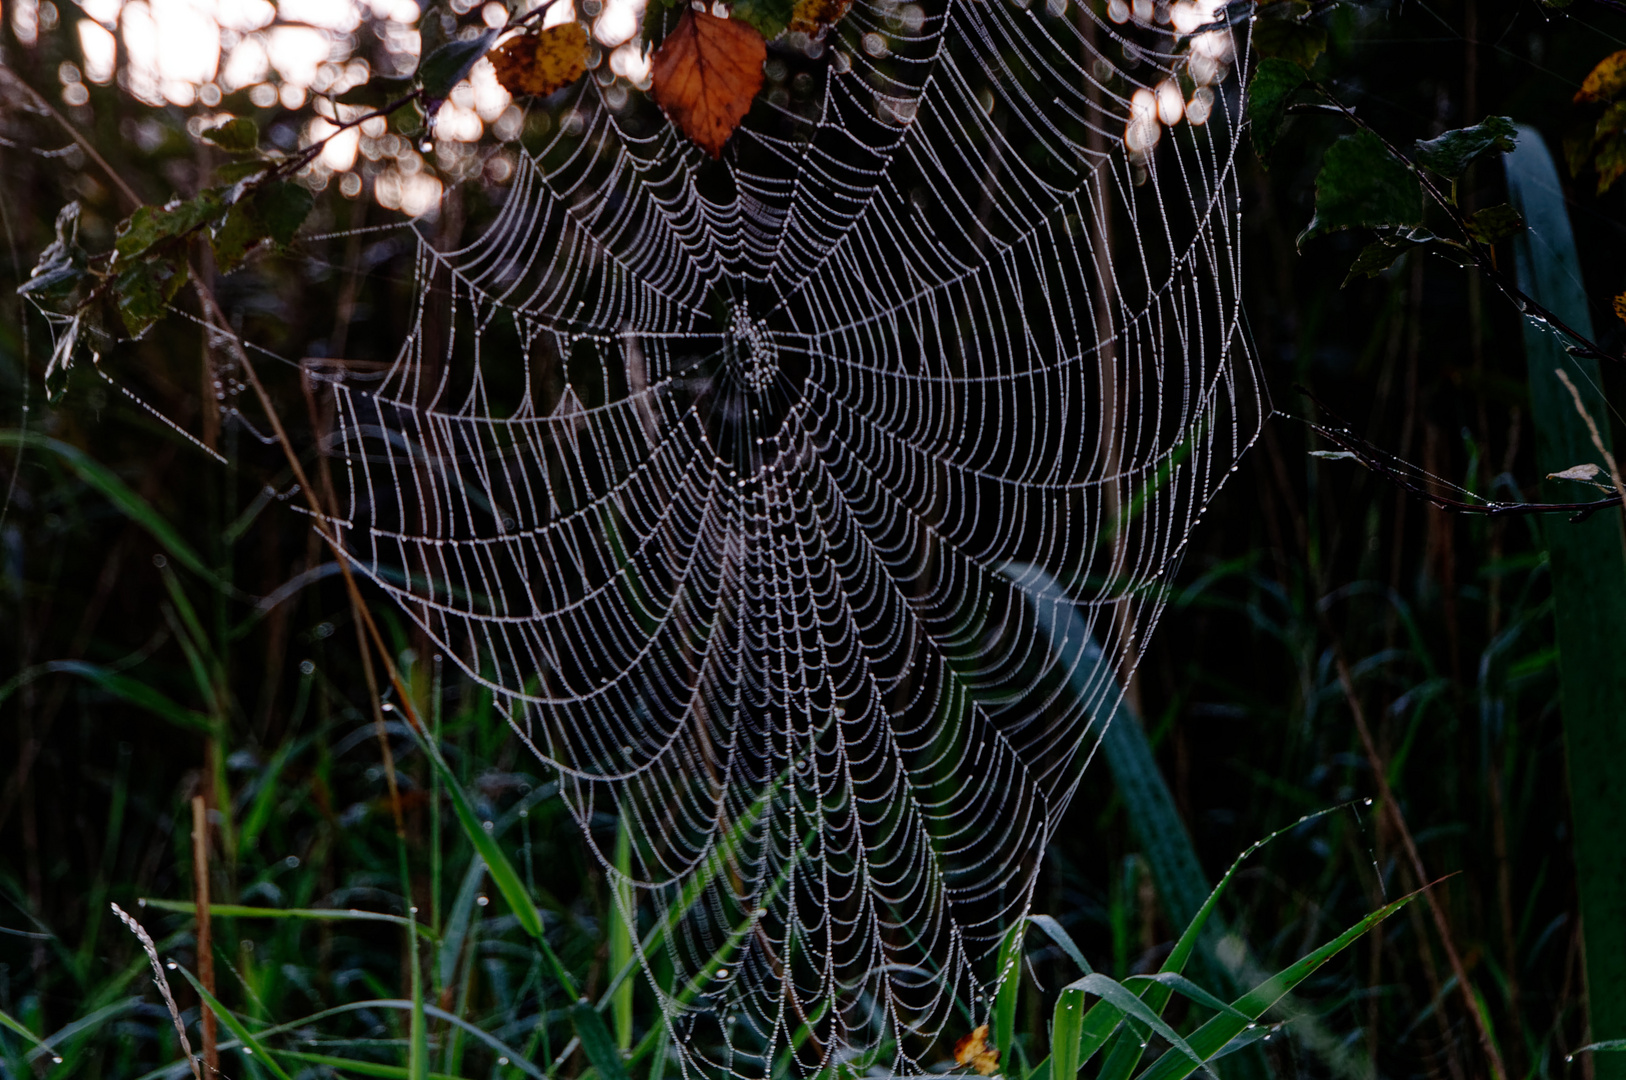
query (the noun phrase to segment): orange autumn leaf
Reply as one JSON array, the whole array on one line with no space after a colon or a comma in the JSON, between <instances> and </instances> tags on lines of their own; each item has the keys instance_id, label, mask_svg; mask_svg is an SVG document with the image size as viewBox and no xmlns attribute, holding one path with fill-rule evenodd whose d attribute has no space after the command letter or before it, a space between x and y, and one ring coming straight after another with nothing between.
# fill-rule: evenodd
<instances>
[{"instance_id":1,"label":"orange autumn leaf","mask_svg":"<svg viewBox=\"0 0 1626 1080\"><path fill-rule=\"evenodd\" d=\"M1588 75L1574 97L1574 104L1590 102L1606 102L1614 99L1626 86L1626 49L1612 54L1599 63Z\"/></svg>"},{"instance_id":2,"label":"orange autumn leaf","mask_svg":"<svg viewBox=\"0 0 1626 1080\"><path fill-rule=\"evenodd\" d=\"M797 0L787 27L788 32L799 32L812 36L842 20L851 8L852 0Z\"/></svg>"},{"instance_id":3,"label":"orange autumn leaf","mask_svg":"<svg viewBox=\"0 0 1626 1080\"><path fill-rule=\"evenodd\" d=\"M1613 298L1613 310L1617 317L1626 323L1626 293L1623 293Z\"/></svg>"},{"instance_id":4,"label":"orange autumn leaf","mask_svg":"<svg viewBox=\"0 0 1626 1080\"><path fill-rule=\"evenodd\" d=\"M999 1055L997 1049L990 1048L987 1044L989 1026L984 1023L957 1041L954 1051L955 1060L961 1067L970 1066L981 1076L992 1076L998 1071Z\"/></svg>"},{"instance_id":5,"label":"orange autumn leaf","mask_svg":"<svg viewBox=\"0 0 1626 1080\"><path fill-rule=\"evenodd\" d=\"M652 90L654 98L675 125L714 159L720 157L722 147L743 119L763 83L766 46L761 33L745 23L685 8L678 22L651 58Z\"/></svg>"},{"instance_id":6,"label":"orange autumn leaf","mask_svg":"<svg viewBox=\"0 0 1626 1080\"><path fill-rule=\"evenodd\" d=\"M579 79L586 71L589 48L587 33L582 24L570 22L514 38L492 53L491 59L499 84L513 96L546 96Z\"/></svg>"}]
</instances>

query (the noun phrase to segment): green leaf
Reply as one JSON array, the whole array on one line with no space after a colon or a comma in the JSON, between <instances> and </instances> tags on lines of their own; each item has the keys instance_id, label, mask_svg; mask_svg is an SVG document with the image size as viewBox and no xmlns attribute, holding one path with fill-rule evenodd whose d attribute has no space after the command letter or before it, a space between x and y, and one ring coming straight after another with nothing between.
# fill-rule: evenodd
<instances>
[{"instance_id":1,"label":"green leaf","mask_svg":"<svg viewBox=\"0 0 1626 1080\"><path fill-rule=\"evenodd\" d=\"M455 87L490 49L500 31L495 28L489 28L474 38L450 41L437 48L422 61L415 78L422 89L428 112L432 115Z\"/></svg>"},{"instance_id":2,"label":"green leaf","mask_svg":"<svg viewBox=\"0 0 1626 1080\"><path fill-rule=\"evenodd\" d=\"M1410 229L1389 234L1363 248L1352 265L1343 283L1346 287L1358 274L1372 278L1385 270L1403 255L1413 250L1422 249L1441 257L1459 266L1470 266L1474 264L1474 255L1465 244L1435 235L1423 229Z\"/></svg>"},{"instance_id":3,"label":"green leaf","mask_svg":"<svg viewBox=\"0 0 1626 1080\"><path fill-rule=\"evenodd\" d=\"M258 149L259 139L259 129L252 119L245 117L238 117L203 132L201 136L231 154L252 154Z\"/></svg>"},{"instance_id":4,"label":"green leaf","mask_svg":"<svg viewBox=\"0 0 1626 1080\"><path fill-rule=\"evenodd\" d=\"M1423 208L1420 182L1407 165L1392 155L1377 136L1363 131L1338 138L1326 152L1316 183L1316 207L1314 217L1297 239L1300 246L1308 239L1342 229L1416 225L1421 223Z\"/></svg>"},{"instance_id":5,"label":"green leaf","mask_svg":"<svg viewBox=\"0 0 1626 1080\"><path fill-rule=\"evenodd\" d=\"M1325 30L1288 17L1269 17L1263 15L1255 20L1251 34L1251 46L1263 57L1280 59L1293 64L1307 71L1326 49L1327 35Z\"/></svg>"},{"instance_id":6,"label":"green leaf","mask_svg":"<svg viewBox=\"0 0 1626 1080\"><path fill-rule=\"evenodd\" d=\"M1291 99L1306 80L1304 69L1288 60L1268 57L1259 63L1249 84L1246 112L1256 153L1262 160L1266 160L1276 144Z\"/></svg>"},{"instance_id":7,"label":"green leaf","mask_svg":"<svg viewBox=\"0 0 1626 1080\"><path fill-rule=\"evenodd\" d=\"M227 184L233 184L262 175L274 166L274 162L262 158L254 157L225 162L215 167L215 178Z\"/></svg>"},{"instance_id":8,"label":"green leaf","mask_svg":"<svg viewBox=\"0 0 1626 1080\"><path fill-rule=\"evenodd\" d=\"M309 190L292 181L279 181L248 189L232 206L210 240L221 272L229 272L239 266L254 249L267 240L280 247L289 244L314 205L314 198Z\"/></svg>"},{"instance_id":9,"label":"green leaf","mask_svg":"<svg viewBox=\"0 0 1626 1080\"><path fill-rule=\"evenodd\" d=\"M1522 216L1507 203L1482 209L1467 219L1468 232L1474 239L1486 244L1492 244L1508 238L1524 229L1525 225Z\"/></svg>"},{"instance_id":10,"label":"green leaf","mask_svg":"<svg viewBox=\"0 0 1626 1080\"><path fill-rule=\"evenodd\" d=\"M161 208L143 205L117 226L115 243L116 263L135 259L157 245L186 234L221 215L225 209L223 191L219 188L209 188L190 199Z\"/></svg>"},{"instance_id":11,"label":"green leaf","mask_svg":"<svg viewBox=\"0 0 1626 1080\"><path fill-rule=\"evenodd\" d=\"M75 305L73 298L79 284L87 273L88 256L77 241L81 205L75 200L63 207L58 213L55 225L55 240L42 253L28 280L15 290L43 308L64 313L71 311Z\"/></svg>"},{"instance_id":12,"label":"green leaf","mask_svg":"<svg viewBox=\"0 0 1626 1080\"><path fill-rule=\"evenodd\" d=\"M361 106L378 109L406 97L413 89L411 79L388 79L376 78L345 91L334 99L337 103Z\"/></svg>"},{"instance_id":13,"label":"green leaf","mask_svg":"<svg viewBox=\"0 0 1626 1080\"><path fill-rule=\"evenodd\" d=\"M165 314L169 302L189 278L188 266L184 258L155 256L140 259L122 267L114 278L114 290L120 315L130 337L136 338Z\"/></svg>"},{"instance_id":14,"label":"green leaf","mask_svg":"<svg viewBox=\"0 0 1626 1080\"><path fill-rule=\"evenodd\" d=\"M795 0L739 0L730 8L730 17L742 21L758 30L766 40L771 40L783 33L794 12Z\"/></svg>"},{"instance_id":15,"label":"green leaf","mask_svg":"<svg viewBox=\"0 0 1626 1080\"><path fill-rule=\"evenodd\" d=\"M1415 159L1418 164L1452 181L1457 180L1475 160L1489 153L1514 150L1516 135L1513 122L1509 117L1493 116L1474 126L1447 131L1432 140L1418 141L1415 145Z\"/></svg>"}]
</instances>

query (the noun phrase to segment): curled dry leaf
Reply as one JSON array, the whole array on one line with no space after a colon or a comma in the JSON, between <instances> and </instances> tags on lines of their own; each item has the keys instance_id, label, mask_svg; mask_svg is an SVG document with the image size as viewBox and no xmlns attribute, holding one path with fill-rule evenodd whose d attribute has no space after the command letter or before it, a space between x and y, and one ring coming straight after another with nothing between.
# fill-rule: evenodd
<instances>
[{"instance_id":1,"label":"curled dry leaf","mask_svg":"<svg viewBox=\"0 0 1626 1080\"><path fill-rule=\"evenodd\" d=\"M1562 471L1548 474L1547 479L1561 479L1581 481L1594 481L1602 471L1598 465L1588 463L1571 467Z\"/></svg>"},{"instance_id":2,"label":"curled dry leaf","mask_svg":"<svg viewBox=\"0 0 1626 1080\"><path fill-rule=\"evenodd\" d=\"M787 30L791 32L798 32L813 36L841 21L851 8L852 0L797 0Z\"/></svg>"},{"instance_id":3,"label":"curled dry leaf","mask_svg":"<svg viewBox=\"0 0 1626 1080\"><path fill-rule=\"evenodd\" d=\"M722 147L743 119L763 83L766 45L760 32L741 22L685 8L678 22L651 58L652 92L655 100L678 128L714 159L720 157Z\"/></svg>"},{"instance_id":4,"label":"curled dry leaf","mask_svg":"<svg viewBox=\"0 0 1626 1080\"><path fill-rule=\"evenodd\" d=\"M974 1069L980 1076L993 1076L998 1071L999 1055L998 1050L988 1046L987 1042L989 1031L988 1025L984 1024L977 1027L969 1034L959 1039L955 1045L954 1056L958 1065Z\"/></svg>"},{"instance_id":5,"label":"curled dry leaf","mask_svg":"<svg viewBox=\"0 0 1626 1080\"><path fill-rule=\"evenodd\" d=\"M498 82L512 95L546 96L579 79L586 72L589 49L588 34L580 23L570 22L522 35L509 41L490 55Z\"/></svg>"}]
</instances>

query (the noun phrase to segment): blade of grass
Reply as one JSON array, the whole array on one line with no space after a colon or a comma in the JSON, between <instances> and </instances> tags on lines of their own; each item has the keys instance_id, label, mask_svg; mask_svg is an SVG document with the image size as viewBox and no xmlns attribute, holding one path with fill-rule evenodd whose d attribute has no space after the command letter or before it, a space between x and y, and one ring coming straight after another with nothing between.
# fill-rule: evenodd
<instances>
[{"instance_id":1,"label":"blade of grass","mask_svg":"<svg viewBox=\"0 0 1626 1080\"><path fill-rule=\"evenodd\" d=\"M261 918L324 921L366 921L390 923L399 926L414 926L419 936L431 942L438 940L431 929L422 924L416 924L404 917L385 913L368 912L355 909L276 909L243 905L211 904L209 909L212 916L218 918ZM164 911L190 914L195 910L191 903L161 899L143 898L139 902L142 906Z\"/></svg>"},{"instance_id":2,"label":"blade of grass","mask_svg":"<svg viewBox=\"0 0 1626 1080\"><path fill-rule=\"evenodd\" d=\"M1211 1059L1310 974L1389 916L1417 898L1421 893L1412 893L1378 909L1328 943L1232 1002L1233 1010L1214 1017L1199 1028L1186 1042L1194 1054L1203 1063ZM1184 1055L1165 1054L1140 1075L1139 1080L1183 1080L1200 1066Z\"/></svg>"},{"instance_id":3,"label":"blade of grass","mask_svg":"<svg viewBox=\"0 0 1626 1080\"><path fill-rule=\"evenodd\" d=\"M181 727L205 733L213 733L214 723L207 715L182 706L146 683L103 666L81 661L59 660L38 665L15 676L0 687L0 703L24 685L44 675L58 673L75 675L92 683L102 690Z\"/></svg>"},{"instance_id":4,"label":"blade of grass","mask_svg":"<svg viewBox=\"0 0 1626 1080\"><path fill-rule=\"evenodd\" d=\"M63 1059L47 1042L34 1035L28 1028L5 1012L0 1009L0 1026L10 1030L35 1046L40 1053L50 1055L54 1063L60 1064Z\"/></svg>"},{"instance_id":5,"label":"blade of grass","mask_svg":"<svg viewBox=\"0 0 1626 1080\"><path fill-rule=\"evenodd\" d=\"M234 1014L224 1008L219 1002L187 968L176 967L193 987L205 1004L233 1034L241 1044L241 1051L258 1059L258 1063L267 1069L279 1080L293 1080L276 1059Z\"/></svg>"},{"instance_id":6,"label":"blade of grass","mask_svg":"<svg viewBox=\"0 0 1626 1080\"><path fill-rule=\"evenodd\" d=\"M635 897L630 881L631 867L631 850L628 815L622 814L618 821L614 858L616 875L612 880L614 917L609 922L609 947L611 970L618 971L633 964L631 923L636 918ZM629 978L621 981L611 998L611 1008L617 1047L621 1050L630 1049L633 1029L634 981Z\"/></svg>"},{"instance_id":7,"label":"blade of grass","mask_svg":"<svg viewBox=\"0 0 1626 1080\"><path fill-rule=\"evenodd\" d=\"M1626 818L1626 787L1618 779L1626 769L1626 725L1621 724L1621 703L1626 696L1626 546L1621 514L1608 509L1580 522L1549 518L1542 531L1550 559L1559 659L1560 700L1573 826L1573 848L1580 907L1590 1032L1603 1042L1626 1037L1626 860L1620 856L1619 827ZM1560 178L1538 130L1521 126L1515 151L1503 156L1510 200L1529 226L1513 238L1518 283L1527 293L1584 336L1592 336L1588 302ZM1552 328L1526 319L1524 337L1538 470L1545 475L1614 455L1608 439L1610 420L1597 361L1572 354ZM1608 1058L1594 1063L1599 1080L1626 1079L1626 1059ZM1569 376L1584 398L1585 415L1561 383L1559 373ZM1547 480L1543 486L1547 499L1567 497L1563 481Z\"/></svg>"},{"instance_id":8,"label":"blade of grass","mask_svg":"<svg viewBox=\"0 0 1626 1080\"><path fill-rule=\"evenodd\" d=\"M1026 919L1020 919L1007 932L1001 944L998 962L998 989L996 993L993 1020L994 1040L1001 1064L1008 1063L1015 1032L1015 1017L1020 985L1021 972L1020 968L1022 944L1025 936Z\"/></svg>"},{"instance_id":9,"label":"blade of grass","mask_svg":"<svg viewBox=\"0 0 1626 1080\"><path fill-rule=\"evenodd\" d=\"M279 1052L284 1058L305 1063L325 1066L329 1068L359 1075L381 1078L385 1080L411 1080L412 1074L408 1068L329 1055L297 1051L284 1050ZM432 1072L423 1075L428 1080L461 1080L449 1074Z\"/></svg>"},{"instance_id":10,"label":"blade of grass","mask_svg":"<svg viewBox=\"0 0 1626 1080\"><path fill-rule=\"evenodd\" d=\"M118 510L152 535L168 553L189 570L218 588L236 592L220 580L204 561L168 522L145 500L110 470L75 447L44 435L14 430L0 430L0 445L48 451L62 460L74 474L109 500Z\"/></svg>"}]
</instances>

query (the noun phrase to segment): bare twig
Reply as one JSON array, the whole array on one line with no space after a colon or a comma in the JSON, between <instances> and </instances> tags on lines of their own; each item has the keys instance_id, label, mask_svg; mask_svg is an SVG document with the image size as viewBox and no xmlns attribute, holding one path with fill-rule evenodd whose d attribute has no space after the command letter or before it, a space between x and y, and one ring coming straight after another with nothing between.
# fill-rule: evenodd
<instances>
[{"instance_id":1,"label":"bare twig","mask_svg":"<svg viewBox=\"0 0 1626 1080\"><path fill-rule=\"evenodd\" d=\"M1356 433L1315 395L1301 386L1296 388L1336 421L1336 427L1305 421L1312 429L1337 446L1364 467L1405 491L1437 508L1458 513L1495 517L1566 513L1575 522L1584 521L1601 510L1626 504L1626 492L1596 500L1569 503L1523 502L1470 502L1449 497L1429 489L1390 463L1393 456Z\"/></svg>"}]
</instances>

